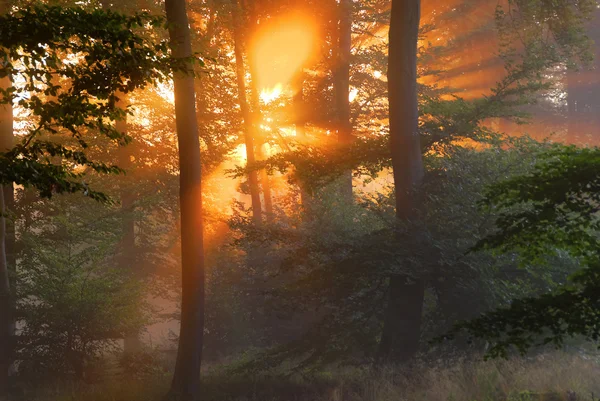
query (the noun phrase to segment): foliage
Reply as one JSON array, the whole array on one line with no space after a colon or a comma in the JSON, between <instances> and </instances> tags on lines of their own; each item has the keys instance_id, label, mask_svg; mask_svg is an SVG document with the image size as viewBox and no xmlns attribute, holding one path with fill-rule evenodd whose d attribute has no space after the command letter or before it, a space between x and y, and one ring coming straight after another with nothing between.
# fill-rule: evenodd
<instances>
[{"instance_id":1,"label":"foliage","mask_svg":"<svg viewBox=\"0 0 600 401\"><path fill-rule=\"evenodd\" d=\"M488 353L490 357L505 356L512 345L523 353L535 345L551 343L560 347L567 337L580 336L597 341L600 335L598 292L600 288L598 250L598 222L597 207L598 201L599 149L556 145L541 155L532 172L497 183L489 188L482 203L489 208L496 208L500 210L497 220L498 231L480 241L476 248L495 248L501 251L518 250L526 260L541 260L548 254L562 249L579 258L582 269L554 292L517 300L507 307L486 314L475 320L458 324L452 332L464 330L471 335L488 339L493 343Z\"/></svg>"},{"instance_id":2,"label":"foliage","mask_svg":"<svg viewBox=\"0 0 600 401\"><path fill-rule=\"evenodd\" d=\"M0 182L36 187L42 196L49 197L54 193L82 192L93 198L106 201L106 196L90 189L82 177L87 170L103 173L118 173L123 171L114 165L90 159L85 152L88 147L87 136L98 135L106 140L109 145L122 145L129 142L129 137L118 132L110 122L124 117L126 112L118 106L118 96L163 80L175 69L180 68L170 60L166 41L155 42L144 37L141 33L147 27L158 27L162 19L144 14L136 14L130 17L108 11L96 10L88 11L80 7L70 8L37 5L0 17L0 58L2 62L0 77L10 76L14 82L24 82L2 90L0 102L5 104L16 103L30 114L32 122L22 140L0 158L1 170ZM64 142L58 142L52 137L60 132L68 134L70 138Z\"/></svg>"},{"instance_id":3,"label":"foliage","mask_svg":"<svg viewBox=\"0 0 600 401\"><path fill-rule=\"evenodd\" d=\"M418 271L428 282L425 329L423 336L427 337L446 329L456 320L474 316L494 306L503 305L514 296L536 294L563 280L573 269L573 260L561 254L552 260L553 268L548 269L540 263L527 265L526 269L519 270L512 254L500 258L488 252L463 254L479 240L494 230L494 213L481 213L476 206L487 185L528 170L529 166L547 146L525 138L507 139L482 151L459 146L438 147L439 153L428 156L425 183L417 192L419 203L419 226L408 224L395 233L392 190L383 177L374 181L375 187L359 195L356 206L345 204L337 199L335 186L315 192L308 208L300 213L287 212L272 225L257 229L243 213L233 218L231 224L243 235L236 244L252 252L253 246L264 251L260 271L250 268L244 276L251 279L248 288L263 288L265 300L274 313L290 317L305 328L302 334L290 343L283 342L257 361L255 367L273 366L285 360L300 361L300 367L320 364L342 359L369 359L377 342L381 313L385 304L385 283L391 273ZM415 229L423 234L414 237Z\"/></svg>"},{"instance_id":4,"label":"foliage","mask_svg":"<svg viewBox=\"0 0 600 401\"><path fill-rule=\"evenodd\" d=\"M526 175L514 177L490 187L482 204L485 208L494 208L502 210L497 221L499 231L483 240L478 247L488 246L504 250L517 250L528 260L534 259L557 248L562 248L579 257L592 257L600 244L596 234L600 227L597 212L597 205L600 199L600 190L598 179L600 168L600 148L579 148L572 146L555 145L541 155L532 172ZM505 209L516 205L521 206L517 209Z\"/></svg>"},{"instance_id":5,"label":"foliage","mask_svg":"<svg viewBox=\"0 0 600 401\"><path fill-rule=\"evenodd\" d=\"M133 281L129 271L115 268L116 262L113 255L119 239L119 233L112 229L119 217L100 205L87 203L85 199L80 200L77 208L74 199L59 199L51 202L40 200L41 206L27 230L22 233L23 249L19 266L17 285L18 295L17 315L21 325L18 341L18 358L20 362L20 373L30 377L69 377L94 379L93 366L99 363L101 357L117 349L119 339L139 330L148 320L148 308L143 299L140 285ZM63 208L68 212L59 211L68 204L72 206ZM105 216L98 218L99 212Z\"/></svg>"}]
</instances>

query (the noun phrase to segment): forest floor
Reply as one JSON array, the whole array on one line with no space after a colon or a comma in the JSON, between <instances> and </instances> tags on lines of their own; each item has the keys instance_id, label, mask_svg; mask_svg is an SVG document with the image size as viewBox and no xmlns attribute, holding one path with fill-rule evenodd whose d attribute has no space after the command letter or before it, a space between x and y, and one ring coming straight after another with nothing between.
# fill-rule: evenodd
<instances>
[{"instance_id":1,"label":"forest floor","mask_svg":"<svg viewBox=\"0 0 600 401\"><path fill-rule=\"evenodd\" d=\"M410 373L398 370L347 369L320 373L309 377L272 376L250 377L229 376L213 373L206 375L203 380L203 401L441 401L550 401L597 400L600 396L600 358L596 356L555 352L528 358L514 358L506 361L458 360L413 368ZM167 374L146 381L112 380L104 384L55 385L53 389L46 389L43 395L31 395L26 398L32 401L158 401L168 388L169 378Z\"/></svg>"}]
</instances>

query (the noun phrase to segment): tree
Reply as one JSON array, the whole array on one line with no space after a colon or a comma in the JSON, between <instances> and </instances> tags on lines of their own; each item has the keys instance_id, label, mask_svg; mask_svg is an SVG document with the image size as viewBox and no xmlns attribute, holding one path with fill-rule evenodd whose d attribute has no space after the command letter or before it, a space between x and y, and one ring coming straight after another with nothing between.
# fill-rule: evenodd
<instances>
[{"instance_id":1,"label":"tree","mask_svg":"<svg viewBox=\"0 0 600 401\"><path fill-rule=\"evenodd\" d=\"M420 184L419 173L422 168L422 154L431 151L443 152L456 140L475 140L485 144L497 144L498 137L486 121L492 118L509 118L522 122L525 118L524 107L535 102L540 92L552 87L558 80L549 78L549 72L559 68L568 60L585 59L588 42L580 28L590 11L587 2L531 2L523 0L510 3L510 10L505 3L496 9L483 8L489 12L481 29L498 37L499 56L487 61L491 66L504 68L504 75L494 84L495 75L491 75L492 86L484 96L464 98L450 88L442 88L415 82L418 77L445 77L435 57L441 53L444 61L466 41L471 44L479 31L463 32L464 38L442 37L450 42L446 49L425 45L417 47L418 26L402 38L414 37L414 59L418 55L420 63L417 73L403 71L399 76L416 87L419 96L412 100L406 113L410 114L419 101L421 115L417 118L417 111L402 121L412 127L397 132L415 132L417 125L422 147L406 139L410 146L394 148L403 149L402 158L395 156L388 142L386 127L380 127L383 113L377 108L367 111L357 126L367 132L349 148L342 150L316 145L293 149L276 155L256 168L267 167L285 172L293 166L293 178L318 190L350 169L362 174L371 175L394 164L395 173L399 174L396 201L409 203L408 207L395 209L404 215L393 230L380 232L365 241L370 247L356 246L350 240L335 247L308 246L302 250L311 255L317 254L325 260L321 269L314 269L297 279L292 287L310 286L316 283L318 277L331 286L333 276L355 297L363 299L365 293L372 295L374 300L380 300L370 281L362 279L360 265L380 269L382 276L414 277L415 292L403 294L412 299L402 311L411 322L391 329L389 322L400 322L402 315L394 310L387 315L380 355L392 357L391 344L396 338L411 344L398 353L408 354L397 359L407 358L416 351L421 332L419 327L425 291L436 289L438 281L446 278L438 267L442 259L428 236L434 236L439 227L429 226L422 232L415 206L414 184ZM373 82L375 74L369 72L372 55L377 54L377 72L381 72L380 63L384 65L386 58L380 47L374 46L356 53L366 59L361 66L359 56L353 74L354 80L363 84L365 104L371 105L386 95L383 82ZM343 291L338 302L349 301L358 308L353 316L346 308L348 314L317 326L321 333L335 331L334 325L338 324L337 335L352 327L362 333L351 320L358 316L364 321L365 309L357 306L354 299ZM457 11L441 5L439 36L448 36L448 19L459 25L464 9L480 10L479 2L466 2ZM346 275L339 270L339 258L348 258L348 271L356 274L356 283L350 284ZM381 20L388 10L387 4L381 5L374 30L365 29L373 35L382 27ZM420 30L424 38L435 29L428 26ZM483 61L478 55L472 70L478 70ZM380 251L372 261L366 263L367 255L373 256L373 248ZM290 233L277 231L277 235L295 237ZM437 19L438 12L431 11L430 19ZM373 237L383 242L374 246ZM401 327L406 329L406 333L398 333ZM460 64L454 72L461 72ZM306 233L298 230L298 237ZM384 257L378 254L397 255Z\"/></svg>"},{"instance_id":2,"label":"tree","mask_svg":"<svg viewBox=\"0 0 600 401\"><path fill-rule=\"evenodd\" d=\"M20 226L19 239L23 246L19 258L19 270L16 277L17 289L17 318L20 323L16 354L20 376L39 381L63 379L94 381L102 365L102 354L108 351L116 351L119 339L139 330L148 320L148 305L144 303L143 284L131 277L129 269L123 269L112 257L122 236L119 227L121 213L117 206L100 204L75 195L69 195L49 200L40 198L35 205L35 217L27 227Z\"/></svg>"},{"instance_id":3,"label":"tree","mask_svg":"<svg viewBox=\"0 0 600 401\"><path fill-rule=\"evenodd\" d=\"M122 224L123 236L121 244L121 251L118 259L123 270L132 270L135 259L135 222L133 218L124 218ZM141 343L138 332L133 333L127 333L124 339L124 352L128 353L141 351ZM131 172L132 166L130 152L131 147L127 148L124 147L119 150L118 164L126 171ZM124 191L120 194L122 210L126 213L131 212L134 207L135 198L135 194L128 191ZM115 128L122 136L127 136L128 132L127 128L127 114L115 122ZM129 105L127 97L124 93L117 93L118 101L117 106L121 109L126 110ZM111 4L106 0L102 0L101 5L106 10L111 9Z\"/></svg>"},{"instance_id":4,"label":"tree","mask_svg":"<svg viewBox=\"0 0 600 401\"><path fill-rule=\"evenodd\" d=\"M241 16L242 12L240 2L235 2L232 7L233 23L234 48L236 60L236 73L238 89L238 95L240 107L244 122L244 139L246 151L246 159L248 164L252 165L256 163L254 141L255 123L252 118L250 109L247 98L244 57L243 48L243 37L242 30L244 25ZM255 224L260 225L262 222L262 210L257 170L253 170L248 173L248 180L251 197L253 216Z\"/></svg>"},{"instance_id":5,"label":"tree","mask_svg":"<svg viewBox=\"0 0 600 401\"><path fill-rule=\"evenodd\" d=\"M482 338L492 343L487 356L496 357L506 357L512 346L523 354L534 346L549 344L561 346L567 337L580 336L597 342L600 338L600 309L598 294L600 290L599 259L596 251L600 245L597 234L600 229L600 221L597 214L600 200L600 149L556 145L543 155L530 174L518 176L490 186L481 204L487 208L498 208L501 212L497 220L498 231L480 241L474 249L489 248L503 252L517 251L525 261L544 260L545 256L563 250L578 258L583 268L556 290L539 296L515 300L509 306L486 313L475 319L457 324L447 337L452 337L462 330L473 337Z\"/></svg>"},{"instance_id":6,"label":"tree","mask_svg":"<svg viewBox=\"0 0 600 401\"><path fill-rule=\"evenodd\" d=\"M353 0L341 0L337 6L337 12L338 18L334 21L338 24L337 31L337 43L334 43L334 52L337 56L333 73L335 98L336 121L338 133L338 140L342 146L349 146L352 142L353 135L352 130L350 103L350 74L352 39L352 28ZM347 171L342 176L341 190L343 198L348 201L352 201L352 171Z\"/></svg>"},{"instance_id":7,"label":"tree","mask_svg":"<svg viewBox=\"0 0 600 401\"><path fill-rule=\"evenodd\" d=\"M6 392L9 386L8 378L12 355L12 345L14 333L13 302L9 274L7 251L8 238L7 227L7 203L13 196L12 183L6 183L0 186L0 299L0 344L4 344L0 348L0 400ZM0 151L6 151L13 147L13 113L12 104L1 103L0 108ZM0 89L7 90L11 85L11 76L0 77ZM9 8L9 3L3 1L0 5L0 15L7 13Z\"/></svg>"},{"instance_id":8,"label":"tree","mask_svg":"<svg viewBox=\"0 0 600 401\"><path fill-rule=\"evenodd\" d=\"M415 218L414 190L422 182L424 171L418 127L419 116L417 94L417 46L420 18L420 0L414 0L409 2L395 0L392 4L389 38L388 85L390 116L390 142L396 201L396 217L399 224L409 222ZM395 362L403 362L412 357L418 350L422 312L425 290L424 278L414 271L414 276L394 274L390 277L388 302L380 345L379 358Z\"/></svg>"},{"instance_id":9,"label":"tree","mask_svg":"<svg viewBox=\"0 0 600 401\"><path fill-rule=\"evenodd\" d=\"M37 6L0 17L0 57L3 61L0 71L0 80L20 76L26 83L21 88L12 85L0 91L0 103L6 112L18 98L20 106L28 110L34 122L17 145L9 144L4 134L3 150L0 154L0 185L16 184L34 188L45 198L55 194L81 192L96 200L107 202L109 198L103 193L93 190L84 180L85 172L118 173L123 171L116 166L89 158L84 151L88 148L88 133L95 131L108 147L126 143L128 138L105 124L105 120L116 120L125 113L117 107L115 92L120 91L126 93L165 78L173 65L166 56L166 46L163 42L151 43L135 31L147 23L154 27L161 20L140 14L128 17L108 12L96 11L88 12L81 8L63 9L59 7ZM0 343L0 354L2 358L2 392L6 391L6 376L13 342L3 337L11 334L12 316L7 268L5 262L0 270L2 299L0 322L3 339ZM80 54L85 56L75 65L63 61L64 54ZM56 143L50 136L65 132L70 136L68 143ZM64 80L63 85L57 85L53 78L59 74ZM5 128L10 125L9 112L3 115ZM95 26L102 26L107 29L95 30ZM45 95L54 100L43 101ZM30 96L19 96L27 91Z\"/></svg>"},{"instance_id":10,"label":"tree","mask_svg":"<svg viewBox=\"0 0 600 401\"><path fill-rule=\"evenodd\" d=\"M175 371L167 399L186 401L198 401L200 394L200 372L203 343L204 321L204 296L205 286L203 240L200 146L196 110L193 67L190 60L192 56L191 39L186 10L185 0L166 0L165 5L170 41L173 57L184 62L184 68L175 74L174 83L176 124L179 153L181 239L182 263L182 281L181 326Z\"/></svg>"}]
</instances>

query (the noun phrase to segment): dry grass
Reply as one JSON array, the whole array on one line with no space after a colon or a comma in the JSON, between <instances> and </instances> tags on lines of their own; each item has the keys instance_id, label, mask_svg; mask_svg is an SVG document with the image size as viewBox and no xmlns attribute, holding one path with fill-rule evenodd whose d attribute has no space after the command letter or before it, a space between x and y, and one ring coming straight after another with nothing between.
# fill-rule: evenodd
<instances>
[{"instance_id":1,"label":"dry grass","mask_svg":"<svg viewBox=\"0 0 600 401\"><path fill-rule=\"evenodd\" d=\"M204 380L203 400L208 401L441 401L542 401L574 400L567 397L568 392L576 393L578 400L591 400L600 396L600 365L595 358L556 352L529 359L516 358L506 361L457 360L451 363L439 363L432 366L418 366L411 369L397 370L350 369L324 372L308 377L265 376L261 377L227 377L223 375L208 375ZM159 401L168 386L168 377L160 377L147 383L114 381L103 385L87 386L60 386L37 397L27 396L26 400L39 401Z\"/></svg>"}]
</instances>

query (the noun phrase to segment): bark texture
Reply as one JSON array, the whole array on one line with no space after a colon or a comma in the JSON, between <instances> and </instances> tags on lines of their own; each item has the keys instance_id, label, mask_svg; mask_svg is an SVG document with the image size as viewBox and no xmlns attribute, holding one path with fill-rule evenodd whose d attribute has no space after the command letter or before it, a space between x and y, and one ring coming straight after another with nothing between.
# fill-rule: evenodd
<instances>
[{"instance_id":1,"label":"bark texture","mask_svg":"<svg viewBox=\"0 0 600 401\"><path fill-rule=\"evenodd\" d=\"M174 375L167 399L182 401L197 401L200 397L200 373L203 343L205 278L204 269L200 150L195 104L194 78L191 63L187 63L187 71L175 73L174 82L176 124L179 153L180 183L180 209L182 264L182 291L180 336ZM171 45L174 59L184 59L192 57L190 32L186 10L185 0L166 0L165 5Z\"/></svg>"},{"instance_id":2,"label":"bark texture","mask_svg":"<svg viewBox=\"0 0 600 401\"><path fill-rule=\"evenodd\" d=\"M424 171L418 128L417 75L417 46L420 17L420 0L393 0L392 5L389 38L388 92L389 98L390 140L396 201L396 217L399 223L414 219L414 204L413 189L422 182ZM390 277L389 298L384 320L384 326L378 354L379 360L395 363L402 363L413 357L418 350L425 288L424 280L417 273L412 277L397 274Z\"/></svg>"}]
</instances>

